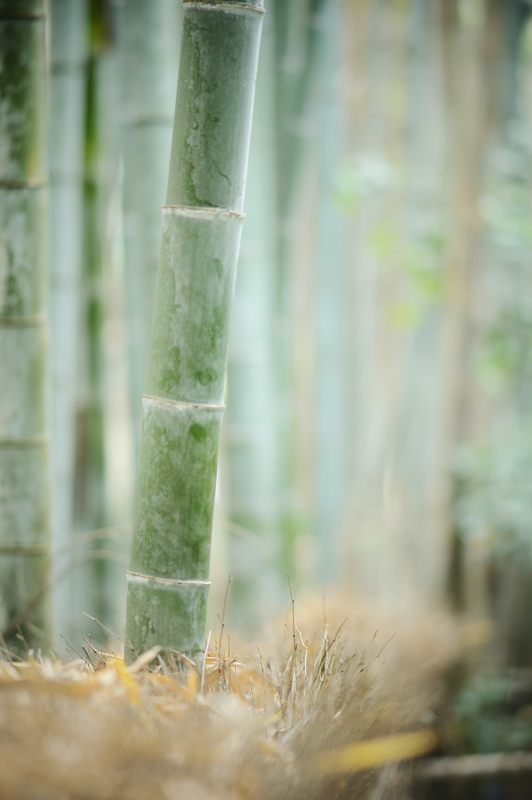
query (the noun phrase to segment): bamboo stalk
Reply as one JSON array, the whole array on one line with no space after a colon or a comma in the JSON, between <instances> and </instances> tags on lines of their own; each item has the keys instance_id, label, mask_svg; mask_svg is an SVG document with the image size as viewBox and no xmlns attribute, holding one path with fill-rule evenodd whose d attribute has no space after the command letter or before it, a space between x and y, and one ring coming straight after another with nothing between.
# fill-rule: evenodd
<instances>
[{"instance_id":1,"label":"bamboo stalk","mask_svg":"<svg viewBox=\"0 0 532 800\"><path fill-rule=\"evenodd\" d=\"M179 52L180 6L173 0L127 0L123 5L119 27L123 76L123 131L122 135L124 171L123 199L129 346L129 371L132 414L137 442L141 415L141 394L146 378L152 310L160 251L160 207L163 203L170 150Z\"/></svg>"},{"instance_id":2,"label":"bamboo stalk","mask_svg":"<svg viewBox=\"0 0 532 800\"><path fill-rule=\"evenodd\" d=\"M52 396L53 454L53 529L54 551L64 550L72 538L74 521L73 516L76 388L79 336L80 288L83 246L83 171L84 101L88 44L87 27L87 3L83 0L53 0L51 8L51 65L50 206L51 226L50 247L53 392ZM54 617L63 636L69 637L72 585L68 579L61 583L54 581ZM67 556L55 560L54 569L60 573L66 569Z\"/></svg>"},{"instance_id":3,"label":"bamboo stalk","mask_svg":"<svg viewBox=\"0 0 532 800\"><path fill-rule=\"evenodd\" d=\"M78 409L78 462L77 521L83 530L102 528L107 525L105 428L105 372L103 330L106 317L105 295L103 289L104 278L105 194L108 187L103 176L102 163L107 142L103 134L105 111L101 96L104 69L102 63L104 46L93 34L87 72L84 181L84 236L83 299L84 395ZM88 608L101 621L109 625L107 592L105 588L107 565L100 561L92 563L86 572L78 581L75 593L77 626L83 625L81 613ZM104 7L93 1L91 6L92 28L98 30L98 16ZM81 626L74 635L77 640L82 632ZM97 542L96 549L103 543Z\"/></svg>"},{"instance_id":4,"label":"bamboo stalk","mask_svg":"<svg viewBox=\"0 0 532 800\"><path fill-rule=\"evenodd\" d=\"M162 254L157 284L147 394L144 398L134 538L129 572L126 629L126 652L129 657L154 645L194 654L202 647L208 586L209 554L220 428L222 415L229 318L238 256L256 71L263 9L261 1L202 2L190 0L184 3L183 37L166 205L163 210Z\"/></svg>"},{"instance_id":5,"label":"bamboo stalk","mask_svg":"<svg viewBox=\"0 0 532 800\"><path fill-rule=\"evenodd\" d=\"M2 391L0 411L0 625L4 630L38 585L47 583L50 547L49 472L46 395L47 383L46 266L46 194L45 75L45 10L42 0L26 0L18 3L0 0L0 384ZM31 646L47 643L51 625L46 596L21 627L22 635Z\"/></svg>"},{"instance_id":6,"label":"bamboo stalk","mask_svg":"<svg viewBox=\"0 0 532 800\"><path fill-rule=\"evenodd\" d=\"M317 271L316 326L316 342L318 373L315 389L316 416L315 509L318 540L320 579L326 584L337 578L341 562L339 541L346 502L346 482L348 447L346 435L349 417L347 370L347 320L346 239L345 221L335 204L333 180L345 149L344 134L345 127L340 110L338 79L339 62L338 45L341 29L341 8L337 0L332 0L322 18L319 60L319 78L320 106L323 119L316 147L319 176L319 210L316 241Z\"/></svg>"},{"instance_id":7,"label":"bamboo stalk","mask_svg":"<svg viewBox=\"0 0 532 800\"><path fill-rule=\"evenodd\" d=\"M325 6L324 0L302 0L288 4L283 0L273 0L276 32L276 90L277 212L277 254L275 275L276 309L275 331L278 434L277 490L280 521L283 571L293 575L296 571L295 554L297 537L301 534L303 513L298 494L299 488L296 461L298 419L294 406L293 350L290 322L293 317L296 291L293 270L293 239L299 207L302 164L307 153L317 75L316 68L322 34L319 18Z\"/></svg>"},{"instance_id":8,"label":"bamboo stalk","mask_svg":"<svg viewBox=\"0 0 532 800\"><path fill-rule=\"evenodd\" d=\"M89 7L90 42L85 97L84 179L84 254L82 280L83 303L81 312L82 334L81 363L78 378L78 414L76 480L76 522L78 531L106 528L109 520L109 479L107 438L108 422L107 352L104 337L109 314L110 294L112 209L118 173L117 106L117 53L114 37L114 7L110 0L91 0ZM107 559L92 557L94 551L107 548L105 537L91 543L87 550L87 568L76 576L71 609L73 620L72 639L77 640L88 634L101 635L101 631L93 628L87 621L86 612L108 627L116 628L118 616L118 601L116 587L119 580L115 566Z\"/></svg>"},{"instance_id":9,"label":"bamboo stalk","mask_svg":"<svg viewBox=\"0 0 532 800\"><path fill-rule=\"evenodd\" d=\"M258 626L279 609L280 599L285 593L285 579L280 560L281 545L279 532L276 485L277 467L277 418L275 396L274 349L275 285L276 229L276 178L274 114L274 15L270 7L265 18L261 43L254 117L254 135L251 145L246 197L246 225L243 232L231 328L228 371L228 404L224 426L224 451L226 458L222 465L222 475L227 474L227 495L229 571L233 578L230 609L232 621Z\"/></svg>"}]
</instances>

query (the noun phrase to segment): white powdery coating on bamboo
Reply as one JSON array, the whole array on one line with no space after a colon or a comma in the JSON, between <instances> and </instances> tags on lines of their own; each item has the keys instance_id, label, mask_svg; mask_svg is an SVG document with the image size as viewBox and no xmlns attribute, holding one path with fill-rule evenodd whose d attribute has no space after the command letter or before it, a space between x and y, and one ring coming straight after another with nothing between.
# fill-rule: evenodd
<instances>
[{"instance_id":1,"label":"white powdery coating on bamboo","mask_svg":"<svg viewBox=\"0 0 532 800\"><path fill-rule=\"evenodd\" d=\"M128 570L126 574L128 582L144 585L151 585L163 589L169 590L185 588L208 588L211 584L211 580L196 580L172 579L149 575Z\"/></svg>"},{"instance_id":2,"label":"white powdery coating on bamboo","mask_svg":"<svg viewBox=\"0 0 532 800\"><path fill-rule=\"evenodd\" d=\"M184 0L183 4L184 8L205 10L212 11L214 10L236 15L244 15L250 12L263 15L265 11L263 7L247 3L215 2L195 2L195 0Z\"/></svg>"},{"instance_id":3,"label":"white powdery coating on bamboo","mask_svg":"<svg viewBox=\"0 0 532 800\"><path fill-rule=\"evenodd\" d=\"M162 207L163 215L175 216L192 219L203 219L206 221L213 221L220 220L226 217L236 218L243 221L245 218L245 214L229 209L215 207L172 205L165 205Z\"/></svg>"},{"instance_id":4,"label":"white powdery coating on bamboo","mask_svg":"<svg viewBox=\"0 0 532 800\"><path fill-rule=\"evenodd\" d=\"M142 400L143 406L165 406L170 407L178 411L188 411L192 409L202 409L222 412L225 407L223 403L203 403L183 401L178 401L167 398L158 397L149 395L143 395Z\"/></svg>"}]
</instances>

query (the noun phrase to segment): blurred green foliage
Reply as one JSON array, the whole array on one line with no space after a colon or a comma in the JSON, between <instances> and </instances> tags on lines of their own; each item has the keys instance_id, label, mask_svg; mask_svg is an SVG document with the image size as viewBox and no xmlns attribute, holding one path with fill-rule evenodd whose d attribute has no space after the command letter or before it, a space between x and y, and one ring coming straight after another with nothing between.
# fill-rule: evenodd
<instances>
[{"instance_id":1,"label":"blurred green foliage","mask_svg":"<svg viewBox=\"0 0 532 800\"><path fill-rule=\"evenodd\" d=\"M380 155L365 153L339 167L335 180L335 197L338 207L347 214L357 216L368 210L372 217L364 220L362 235L367 253L378 262L399 271L402 277L399 294L393 307L393 321L398 329L414 331L421 327L427 315L443 300L445 291L445 262L447 239L445 227L439 207L441 201L426 194L425 187L411 186L411 176L406 175L392 162ZM405 217L413 223L405 227Z\"/></svg>"},{"instance_id":2,"label":"blurred green foliage","mask_svg":"<svg viewBox=\"0 0 532 800\"><path fill-rule=\"evenodd\" d=\"M457 695L452 712L452 737L454 746L464 751L481 753L526 750L532 748L532 706L525 701L519 703L514 680L497 676L477 676Z\"/></svg>"},{"instance_id":3,"label":"blurred green foliage","mask_svg":"<svg viewBox=\"0 0 532 800\"><path fill-rule=\"evenodd\" d=\"M461 534L487 540L495 557L532 559L532 494L530 487L532 471L532 294L529 289L532 284L532 198L528 176L532 174L532 158L527 136L521 127L514 125L508 129L506 146L498 149L493 155L487 188L481 203L483 225L484 257L482 266L487 276L489 301L477 325L477 344L475 356L476 376L481 387L496 401L499 412L492 427L491 440L479 446L459 448L455 468L457 479L455 514Z\"/></svg>"},{"instance_id":4,"label":"blurred green foliage","mask_svg":"<svg viewBox=\"0 0 532 800\"><path fill-rule=\"evenodd\" d=\"M521 428L513 427L494 443L475 448L465 447L458 450L455 465L455 473L458 479L458 488L455 506L455 513L460 531L466 536L484 539L491 547L496 556L532 557L532 493L530 489L530 477L532 473L532 422L528 423Z\"/></svg>"},{"instance_id":5,"label":"blurred green foliage","mask_svg":"<svg viewBox=\"0 0 532 800\"><path fill-rule=\"evenodd\" d=\"M346 213L353 214L361 210L364 204L382 202L383 198L398 188L400 184L400 174L396 167L388 160L380 155L372 153L362 153L357 158L341 164L337 170L334 181L336 204Z\"/></svg>"}]
</instances>

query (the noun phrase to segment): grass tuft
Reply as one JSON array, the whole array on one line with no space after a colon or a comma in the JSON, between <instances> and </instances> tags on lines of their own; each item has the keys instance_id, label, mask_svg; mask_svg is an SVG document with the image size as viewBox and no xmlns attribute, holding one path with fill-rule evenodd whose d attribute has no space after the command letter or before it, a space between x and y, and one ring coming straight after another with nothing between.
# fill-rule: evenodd
<instances>
[{"instance_id":1,"label":"grass tuft","mask_svg":"<svg viewBox=\"0 0 532 800\"><path fill-rule=\"evenodd\" d=\"M15 662L5 655L0 664L0 798L16 797L20 800L146 800L150 798L199 800L215 797L221 800L292 798L401 798L408 772L403 763L436 748L435 716L443 697L446 672L458 653L453 628L444 620L403 621L379 616L346 599L331 606L326 619L319 602L310 600L298 611L293 602L285 622L275 626L261 646L236 642L223 631L211 637L199 665L176 654L170 666L155 647L128 666L121 657L85 645L85 657L67 663L44 657Z\"/></svg>"}]
</instances>

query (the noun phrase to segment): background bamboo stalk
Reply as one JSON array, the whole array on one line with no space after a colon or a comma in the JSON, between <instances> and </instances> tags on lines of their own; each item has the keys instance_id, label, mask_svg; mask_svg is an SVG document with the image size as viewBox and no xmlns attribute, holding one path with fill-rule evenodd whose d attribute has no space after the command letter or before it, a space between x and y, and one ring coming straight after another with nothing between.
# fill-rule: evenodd
<instances>
[{"instance_id":1,"label":"background bamboo stalk","mask_svg":"<svg viewBox=\"0 0 532 800\"><path fill-rule=\"evenodd\" d=\"M441 260L447 233L442 190L444 171L444 132L442 115L443 85L441 32L437 23L438 3L413 2L408 33L408 104L405 188L407 201L403 210L403 229L402 286L395 308L398 336L402 336L404 353L400 378L399 417L401 424L397 439L400 485L402 497L401 516L397 521L401 568L404 584L402 591L419 584L425 565L419 544L424 538L431 523L430 495L433 490L439 422L436 411L441 390L439 372L431 368L439 342L443 320L442 303L444 272Z\"/></svg>"},{"instance_id":2,"label":"background bamboo stalk","mask_svg":"<svg viewBox=\"0 0 532 800\"><path fill-rule=\"evenodd\" d=\"M349 335L352 342L352 358L354 362L352 452L350 484L350 533L345 573L348 580L383 600L383 595L396 593L393 544L391 533L395 512L392 488L396 471L392 437L397 411L398 337L389 311L397 280L397 271L391 269L387 240L394 235L394 194L397 103L393 102L393 90L404 83L401 59L401 37L394 36L395 12L386 13L383 0L370 0L357 6L358 38L351 56L356 59L351 68L360 76L359 94L349 133L349 142L354 154L354 195L345 208L351 219L350 246L352 262L351 295L353 305ZM376 564L383 579L374 585Z\"/></svg>"},{"instance_id":3,"label":"background bamboo stalk","mask_svg":"<svg viewBox=\"0 0 532 800\"><path fill-rule=\"evenodd\" d=\"M325 7L323 0L303 0L293 3L274 0L276 49L275 90L277 177L277 249L275 283L275 330L274 337L277 407L277 491L280 520L283 571L292 575L296 573L296 558L297 542L309 516L304 509L298 478L297 452L299 429L299 418L294 403L296 385L294 357L295 351L293 321L297 312L298 287L294 267L294 242L298 223L301 219L301 177L303 167L308 160L314 115L318 60L322 30L319 24L320 11Z\"/></svg>"},{"instance_id":4,"label":"background bamboo stalk","mask_svg":"<svg viewBox=\"0 0 532 800\"><path fill-rule=\"evenodd\" d=\"M441 393L446 392L440 410L440 423L436 445L436 468L438 476L432 498L436 515L429 535L424 538L419 558L423 566L422 587L428 602L435 606L445 597L452 529L451 511L452 474L448 466L457 443L475 437L474 383L466 378L471 370L474 318L478 300L480 197L484 182L486 151L492 132L489 127L487 86L483 78L485 58L483 24L476 27L464 25L458 3L440 3L445 81L447 169L443 186L449 219L449 233L445 249L447 268L445 280L445 297L446 315L439 342Z\"/></svg>"},{"instance_id":5,"label":"background bamboo stalk","mask_svg":"<svg viewBox=\"0 0 532 800\"><path fill-rule=\"evenodd\" d=\"M173 0L127 0L120 9L119 30L122 66L123 106L122 112L123 182L123 214L125 257L125 285L127 297L131 406L136 442L139 434L141 411L141 396L146 377L152 312L156 278L160 254L160 208L163 203L169 161L179 53L181 5Z\"/></svg>"},{"instance_id":6,"label":"background bamboo stalk","mask_svg":"<svg viewBox=\"0 0 532 800\"><path fill-rule=\"evenodd\" d=\"M113 244L112 239L116 218L119 165L117 96L118 80L118 53L116 47L115 7L107 0L92 0L89 7L90 45L85 96L84 175L84 255L82 281L83 300L81 310L82 336L79 351L77 424L76 495L75 517L78 531L105 531L110 522L109 495L107 422L108 418L106 325L109 319L109 291ZM87 564L76 574L72 609L75 622L72 634L75 641L90 632L101 638L101 629L88 624L86 613L112 629L117 630L119 599L117 595L118 577L113 563L108 559L95 556L94 551L112 549L108 537L103 535L93 538L84 553Z\"/></svg>"},{"instance_id":7,"label":"background bamboo stalk","mask_svg":"<svg viewBox=\"0 0 532 800\"><path fill-rule=\"evenodd\" d=\"M281 560L282 547L276 486L277 478L278 419L275 394L275 358L274 343L277 188L276 184L274 82L274 6L266 12L261 42L246 198L246 222L243 231L232 319L229 350L227 407L223 434L225 460L222 464L227 512L228 566L234 582L231 588L230 618L237 624L255 626L271 617L286 589Z\"/></svg>"},{"instance_id":8,"label":"background bamboo stalk","mask_svg":"<svg viewBox=\"0 0 532 800\"><path fill-rule=\"evenodd\" d=\"M316 442L314 494L315 498L315 523L318 542L318 572L320 580L327 585L337 578L347 503L347 468L349 456L348 440L349 420L348 406L350 373L347 346L348 319L346 259L346 224L335 194L335 181L345 153L345 126L341 110L340 81L340 64L341 20L339 3L334 0L321 13L316 23L321 32L318 58L319 92L317 101L322 118L314 144L318 177L318 216L316 230L316 355L315 416Z\"/></svg>"},{"instance_id":9,"label":"background bamboo stalk","mask_svg":"<svg viewBox=\"0 0 532 800\"><path fill-rule=\"evenodd\" d=\"M0 418L0 621L2 630L37 590L48 582L50 545L49 462L48 456L46 280L47 276L46 235L47 212L46 201L47 162L46 153L46 113L45 6L38 0L15 3L3 0L0 4L0 259L0 384L2 391ZM48 596L44 595L20 626L22 636L31 647L49 643L50 623ZM11 636L7 643L17 645L16 636Z\"/></svg>"},{"instance_id":10,"label":"background bamboo stalk","mask_svg":"<svg viewBox=\"0 0 532 800\"><path fill-rule=\"evenodd\" d=\"M88 48L88 8L85 0L53 0L51 8L50 172L50 258L51 280L53 464L53 540L55 553L54 574L62 574L68 567L74 524L73 504L74 500L75 422L77 369L80 341L81 273L83 257L83 155L85 124L85 91ZM70 634L71 600L75 575L70 574L66 579L54 582L54 616L58 630L68 638Z\"/></svg>"},{"instance_id":11,"label":"background bamboo stalk","mask_svg":"<svg viewBox=\"0 0 532 800\"><path fill-rule=\"evenodd\" d=\"M208 4L192 0L184 4L183 34L168 187L163 217L162 256L157 283L149 376L143 408L135 530L130 564L126 627L126 651L130 655L156 644L194 654L202 648L208 582L210 541L220 428L222 412L230 310L236 273L262 15L262 3L225 2Z\"/></svg>"}]
</instances>

